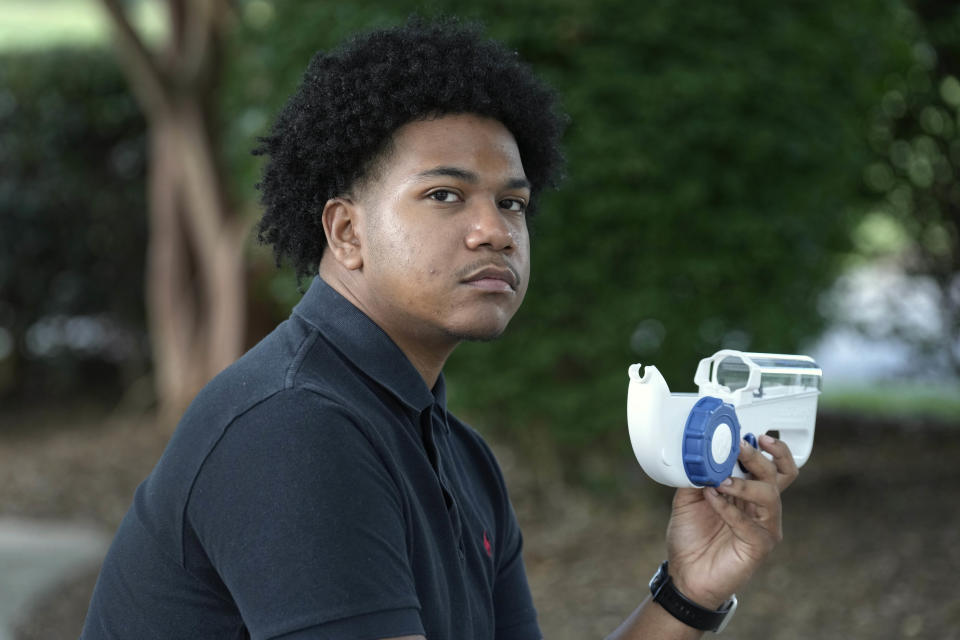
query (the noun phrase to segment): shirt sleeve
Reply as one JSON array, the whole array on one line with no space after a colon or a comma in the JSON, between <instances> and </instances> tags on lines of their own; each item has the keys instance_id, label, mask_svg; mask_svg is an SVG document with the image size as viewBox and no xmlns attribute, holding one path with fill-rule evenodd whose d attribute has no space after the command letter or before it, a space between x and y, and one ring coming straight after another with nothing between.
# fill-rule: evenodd
<instances>
[{"instance_id":1,"label":"shirt sleeve","mask_svg":"<svg viewBox=\"0 0 960 640\"><path fill-rule=\"evenodd\" d=\"M204 463L193 487L186 511L185 541L190 535L225 584L253 638L364 638L424 634L418 602L407 554L403 507L397 485L375 448L355 420L333 402L306 390L287 390L269 398L238 418L226 431Z\"/></svg>"}]
</instances>

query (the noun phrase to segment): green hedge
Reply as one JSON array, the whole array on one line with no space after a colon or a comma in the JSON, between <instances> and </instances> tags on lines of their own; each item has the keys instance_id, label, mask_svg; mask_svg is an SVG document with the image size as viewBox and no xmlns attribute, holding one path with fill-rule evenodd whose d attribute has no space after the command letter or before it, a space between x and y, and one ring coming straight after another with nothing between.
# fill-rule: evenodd
<instances>
[{"instance_id":1,"label":"green hedge","mask_svg":"<svg viewBox=\"0 0 960 640\"><path fill-rule=\"evenodd\" d=\"M144 190L145 160L144 124L110 50L55 50L46 52L8 53L0 57L0 325L13 343L13 352L0 361L0 395L37 396L106 386L115 392L142 366L146 353L144 341L143 272L146 241Z\"/></svg>"}]
</instances>

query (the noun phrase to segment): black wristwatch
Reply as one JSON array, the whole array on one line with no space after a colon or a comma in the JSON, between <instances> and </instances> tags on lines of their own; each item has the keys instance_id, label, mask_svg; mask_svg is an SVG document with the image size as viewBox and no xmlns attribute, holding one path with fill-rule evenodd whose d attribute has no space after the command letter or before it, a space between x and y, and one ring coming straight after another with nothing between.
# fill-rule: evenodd
<instances>
[{"instance_id":1,"label":"black wristwatch","mask_svg":"<svg viewBox=\"0 0 960 640\"><path fill-rule=\"evenodd\" d=\"M665 560L649 583L653 600L659 604L674 617L685 624L696 629L718 633L724 630L733 616L738 604L737 598L735 595L716 611L704 608L685 597L675 586L668 572L668 564Z\"/></svg>"}]
</instances>

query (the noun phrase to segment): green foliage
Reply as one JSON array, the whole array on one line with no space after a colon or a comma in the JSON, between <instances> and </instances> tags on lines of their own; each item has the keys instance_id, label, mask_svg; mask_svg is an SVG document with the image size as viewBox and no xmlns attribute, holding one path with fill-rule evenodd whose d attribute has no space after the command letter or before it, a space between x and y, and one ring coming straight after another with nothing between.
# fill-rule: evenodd
<instances>
[{"instance_id":1,"label":"green foliage","mask_svg":"<svg viewBox=\"0 0 960 640\"><path fill-rule=\"evenodd\" d=\"M577 443L623 427L627 365L638 360L659 366L675 390L690 390L696 361L722 347L792 353L817 334L824 322L817 310L817 296L834 278L866 201L860 177L869 156L863 115L880 99L882 78L905 67L906 48L899 29L909 17L898 3L870 0L841 3L785 2L700 3L695 11L680 3L613 0L585 3L563 0L465 3L440 0L420 11L482 19L490 34L513 47L557 88L573 121L565 139L570 176L560 193L547 195L533 233L533 278L525 305L503 338L492 344L461 346L447 367L452 403L484 425L550 430L559 439ZM256 116L235 121L255 124L245 134L266 125L299 78L311 54L355 30L399 21L419 4L412 2L327 4L304 11L295 4L278 2L274 19L258 31L247 29L232 86L240 104L256 104ZM237 176L256 176L254 163L238 165Z\"/></svg>"},{"instance_id":2,"label":"green foliage","mask_svg":"<svg viewBox=\"0 0 960 640\"><path fill-rule=\"evenodd\" d=\"M102 375L117 377L116 360L143 358L143 347L134 336L143 334L143 270L146 234L144 191L145 158L144 125L110 50L60 50L0 56L0 327L13 341L13 352L0 359L0 394L51 391L103 382ZM88 316L96 320L67 324L67 317ZM120 327L134 327L132 334L121 335Z\"/></svg>"},{"instance_id":3,"label":"green foliage","mask_svg":"<svg viewBox=\"0 0 960 640\"><path fill-rule=\"evenodd\" d=\"M960 272L960 94L960 5L946 0L925 0L917 2L914 17L903 25L904 40L912 45L910 69L886 78L883 97L871 114L869 138L875 157L864 173L865 183L881 197L873 212L854 233L859 255L872 260L883 259L897 263L904 271L932 283L939 297L940 331L920 326L895 311L888 314L883 327L869 327L875 332L899 337L915 348L919 361L947 367L960 375ZM891 309L896 310L899 300L890 300Z\"/></svg>"}]
</instances>

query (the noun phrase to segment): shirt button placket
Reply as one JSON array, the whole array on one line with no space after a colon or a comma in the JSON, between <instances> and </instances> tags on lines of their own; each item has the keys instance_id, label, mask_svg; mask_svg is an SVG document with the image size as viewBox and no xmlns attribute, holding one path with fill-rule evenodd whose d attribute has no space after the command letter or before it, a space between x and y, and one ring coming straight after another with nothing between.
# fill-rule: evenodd
<instances>
[{"instance_id":1,"label":"shirt button placket","mask_svg":"<svg viewBox=\"0 0 960 640\"><path fill-rule=\"evenodd\" d=\"M447 438L447 433L442 410L434 404L430 409L424 412L421 422L424 433L424 440L438 479L438 483L445 500L449 520L454 538L456 542L458 557L461 563L465 563L465 548L463 536L463 529L459 506L444 471L444 464L436 438L439 433L439 438Z\"/></svg>"}]
</instances>

